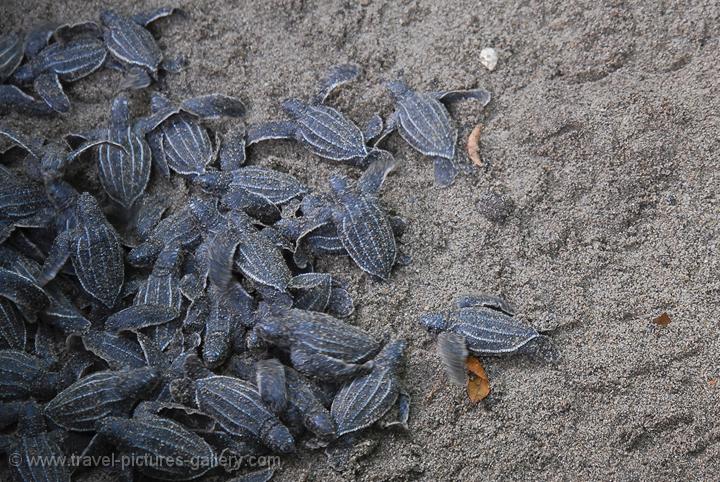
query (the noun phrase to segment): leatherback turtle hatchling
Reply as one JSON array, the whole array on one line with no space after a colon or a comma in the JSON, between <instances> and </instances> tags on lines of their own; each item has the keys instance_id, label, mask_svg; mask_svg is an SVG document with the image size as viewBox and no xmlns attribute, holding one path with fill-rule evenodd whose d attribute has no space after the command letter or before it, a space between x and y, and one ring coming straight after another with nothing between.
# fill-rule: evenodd
<instances>
[{"instance_id":1,"label":"leatherback turtle hatchling","mask_svg":"<svg viewBox=\"0 0 720 482\"><path fill-rule=\"evenodd\" d=\"M446 313L424 314L419 321L429 332L439 334L439 351L451 380L461 382L465 379L465 359L468 353L477 356L498 356L514 354L529 354L537 356L548 361L558 360L559 354L549 338L539 333L532 327L522 324L513 318L513 309L505 300L491 296L480 296L463 296L456 302L457 310Z\"/></svg>"},{"instance_id":2,"label":"leatherback turtle hatchling","mask_svg":"<svg viewBox=\"0 0 720 482\"><path fill-rule=\"evenodd\" d=\"M331 413L336 424L338 437L364 429L378 421L394 406L399 402L399 415L398 420L388 425L400 425L406 428L409 415L410 401L409 396L400 386L397 373L405 348L405 342L401 340L395 340L387 344L379 354L375 357L373 369L368 373L346 383L334 397L331 408Z\"/></svg>"},{"instance_id":3,"label":"leatherback turtle hatchling","mask_svg":"<svg viewBox=\"0 0 720 482\"><path fill-rule=\"evenodd\" d=\"M101 20L105 28L104 35L105 45L110 53L127 71L127 78L124 84L128 87L138 89L146 87L157 77L158 70L177 71L182 67L182 63L178 61L164 61L162 52L150 31L145 28L153 22L177 12L175 8L163 7L146 14L139 14L132 17L126 17L111 10L107 10L101 13Z\"/></svg>"},{"instance_id":4,"label":"leatherback turtle hatchling","mask_svg":"<svg viewBox=\"0 0 720 482\"><path fill-rule=\"evenodd\" d=\"M442 102L453 102L466 99L478 99L484 107L490 100L490 93L482 89L463 90L423 93L414 92L402 79L387 83L387 87L392 94L396 103L396 110L387 120L385 129L376 144L397 128L404 140L422 154L434 158L435 182L442 187L450 186L459 171L454 159L457 130L452 123L449 113Z\"/></svg>"},{"instance_id":5,"label":"leatherback turtle hatchling","mask_svg":"<svg viewBox=\"0 0 720 482\"><path fill-rule=\"evenodd\" d=\"M36 93L56 112L64 113L70 110L70 102L62 87L60 81L73 82L83 78L98 70L104 63L108 52L102 41L91 36L81 36L65 43L57 42L51 44L44 48L33 58L29 62L17 69L13 75L13 81L19 85L32 84Z\"/></svg>"},{"instance_id":6,"label":"leatherback turtle hatchling","mask_svg":"<svg viewBox=\"0 0 720 482\"><path fill-rule=\"evenodd\" d=\"M378 136L382 130L382 119L376 115L370 120L364 132L345 116L334 108L322 104L334 89L356 78L360 71L358 66L350 64L336 66L330 70L322 82L318 93L308 102L293 98L284 100L282 107L293 120L271 122L249 127L247 134L247 146L261 141L273 139L293 139L301 143L309 150L320 157L353 165L363 166L367 164L368 154L374 149L367 147L367 142Z\"/></svg>"},{"instance_id":7,"label":"leatherback turtle hatchling","mask_svg":"<svg viewBox=\"0 0 720 482\"><path fill-rule=\"evenodd\" d=\"M15 407L18 428L15 435L0 435L0 453L7 453L10 460L10 471L13 475L13 480L28 481L71 482L70 466L62 463L49 463L50 461L64 459L65 455L61 447L64 437L63 432L58 430L49 431L40 406L35 402L25 402Z\"/></svg>"},{"instance_id":8,"label":"leatherback turtle hatchling","mask_svg":"<svg viewBox=\"0 0 720 482\"><path fill-rule=\"evenodd\" d=\"M373 366L372 358L380 351L381 344L362 330L323 313L273 306L263 306L253 330L257 337L273 345L289 350L291 361L295 369L308 376L322 380L338 382L368 372Z\"/></svg>"}]
</instances>

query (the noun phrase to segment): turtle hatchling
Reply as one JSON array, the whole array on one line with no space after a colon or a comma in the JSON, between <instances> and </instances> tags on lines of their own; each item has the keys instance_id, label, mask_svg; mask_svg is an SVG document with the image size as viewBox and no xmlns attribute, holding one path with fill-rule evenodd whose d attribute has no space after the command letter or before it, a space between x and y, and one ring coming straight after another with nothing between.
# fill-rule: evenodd
<instances>
[{"instance_id":1,"label":"turtle hatchling","mask_svg":"<svg viewBox=\"0 0 720 482\"><path fill-rule=\"evenodd\" d=\"M13 76L13 81L21 85L26 84L32 84L36 93L56 112L64 113L70 110L70 102L61 85L61 81L73 82L83 78L98 70L104 64L107 54L107 50L101 40L88 36L83 36L65 43L54 43L46 47L27 63L16 70Z\"/></svg>"},{"instance_id":2,"label":"turtle hatchling","mask_svg":"<svg viewBox=\"0 0 720 482\"><path fill-rule=\"evenodd\" d=\"M387 83L387 87L393 95L396 105L396 109L386 122L386 126L378 142L394 130L397 129L404 140L420 153L434 159L435 181L441 187L447 187L453 182L459 171L455 159L455 147L457 139L457 131L443 102L453 102L466 99L477 99L484 107L490 100L490 93L482 89L445 91L441 92L420 93L413 91L402 79Z\"/></svg>"},{"instance_id":3,"label":"turtle hatchling","mask_svg":"<svg viewBox=\"0 0 720 482\"><path fill-rule=\"evenodd\" d=\"M110 10L102 11L101 20L105 28L104 37L105 44L110 54L127 70L127 78L124 84L128 87L138 89L149 86L156 77L160 68L169 71L178 71L182 65L176 61L164 61L163 54L151 33L146 27L155 21L175 13L176 9L168 7L163 7L149 13L127 17Z\"/></svg>"},{"instance_id":4,"label":"turtle hatchling","mask_svg":"<svg viewBox=\"0 0 720 482\"><path fill-rule=\"evenodd\" d=\"M376 137L382 132L382 119L376 115L370 120L364 132L338 110L322 104L334 89L356 78L360 72L359 67L351 64L337 66L330 70L322 82L317 94L308 102L293 98L284 101L282 107L293 120L270 122L250 127L247 134L247 146L261 141L275 139L293 139L300 143L313 153L323 158L353 165L362 166L367 165L367 158L372 149L367 146L367 142Z\"/></svg>"},{"instance_id":5,"label":"turtle hatchling","mask_svg":"<svg viewBox=\"0 0 720 482\"><path fill-rule=\"evenodd\" d=\"M505 300L491 296L481 295L479 296L464 296L456 302L456 310L445 313L428 314L421 316L420 322L429 332L438 334L441 357L451 379L459 382L465 379L465 358L468 353L477 356L499 356L517 354L530 354L551 362L559 359L559 354L549 338L539 333L533 328L519 322L513 318L513 309Z\"/></svg>"}]
</instances>

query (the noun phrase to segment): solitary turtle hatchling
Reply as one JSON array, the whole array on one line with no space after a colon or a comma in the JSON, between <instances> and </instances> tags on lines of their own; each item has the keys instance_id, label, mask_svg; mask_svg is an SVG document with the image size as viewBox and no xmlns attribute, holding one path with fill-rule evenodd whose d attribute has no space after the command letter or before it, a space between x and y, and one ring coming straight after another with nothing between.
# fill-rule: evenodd
<instances>
[{"instance_id":1,"label":"solitary turtle hatchling","mask_svg":"<svg viewBox=\"0 0 720 482\"><path fill-rule=\"evenodd\" d=\"M435 181L441 187L447 187L453 182L459 171L455 161L455 146L457 138L457 131L443 102L453 102L466 99L478 99L484 107L490 100L490 93L482 89L445 91L441 92L420 93L413 91L402 79L388 83L387 87L392 94L396 103L396 110L387 121L385 129L378 142L397 128L405 141L422 154L434 159Z\"/></svg>"},{"instance_id":2,"label":"solitary turtle hatchling","mask_svg":"<svg viewBox=\"0 0 720 482\"><path fill-rule=\"evenodd\" d=\"M504 299L483 295L481 296L464 296L456 302L457 310L446 313L427 314L420 317L420 322L429 332L439 334L439 344L441 357L451 379L458 384L465 380L465 359L468 353L477 356L498 356L516 354L529 354L537 356L548 361L558 360L559 354L549 338L539 333L532 327L522 324L513 318L513 309Z\"/></svg>"},{"instance_id":3,"label":"solitary turtle hatchling","mask_svg":"<svg viewBox=\"0 0 720 482\"><path fill-rule=\"evenodd\" d=\"M261 141L273 139L293 139L299 142L312 152L320 157L353 165L362 166L367 165L367 158L372 149L367 146L367 142L379 135L382 130L382 119L377 115L372 118L364 132L338 110L322 104L335 88L356 78L360 71L357 65L345 64L332 68L321 83L320 89L310 102L292 98L284 101L282 107L293 120L270 122L250 127L247 134L247 146Z\"/></svg>"}]
</instances>

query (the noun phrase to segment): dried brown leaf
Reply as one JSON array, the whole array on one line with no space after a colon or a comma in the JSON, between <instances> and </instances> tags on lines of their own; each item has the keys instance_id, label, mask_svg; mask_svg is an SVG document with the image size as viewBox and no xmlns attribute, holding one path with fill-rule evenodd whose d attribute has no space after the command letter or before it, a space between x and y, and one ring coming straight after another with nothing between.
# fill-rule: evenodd
<instances>
[{"instance_id":1,"label":"dried brown leaf","mask_svg":"<svg viewBox=\"0 0 720 482\"><path fill-rule=\"evenodd\" d=\"M469 157L476 166L481 167L483 163L479 153L480 145L480 136L482 131L483 125L478 123L471 132L468 138L467 143L467 153Z\"/></svg>"},{"instance_id":2,"label":"dried brown leaf","mask_svg":"<svg viewBox=\"0 0 720 482\"><path fill-rule=\"evenodd\" d=\"M662 314L653 320L653 323L663 327L667 327L671 322L672 321L669 315L665 312L662 313Z\"/></svg>"},{"instance_id":3,"label":"dried brown leaf","mask_svg":"<svg viewBox=\"0 0 720 482\"><path fill-rule=\"evenodd\" d=\"M469 356L466 361L467 368L471 375L468 380L467 385L467 391L469 399L473 402L476 403L487 397L490 393L491 389L489 380L483 367L479 360L473 356Z\"/></svg>"}]
</instances>

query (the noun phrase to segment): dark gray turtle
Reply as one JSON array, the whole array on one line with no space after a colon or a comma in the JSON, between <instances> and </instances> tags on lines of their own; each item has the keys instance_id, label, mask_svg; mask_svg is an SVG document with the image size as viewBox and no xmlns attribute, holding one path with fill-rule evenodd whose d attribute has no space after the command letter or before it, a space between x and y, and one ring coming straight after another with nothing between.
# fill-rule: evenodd
<instances>
[{"instance_id":1,"label":"dark gray turtle","mask_svg":"<svg viewBox=\"0 0 720 482\"><path fill-rule=\"evenodd\" d=\"M441 187L447 187L453 182L459 171L455 161L455 146L457 138L457 130L452 123L449 113L442 102L453 102L466 99L478 99L484 108L491 99L490 93L482 89L421 93L411 90L402 79L386 84L392 94L396 103L396 110L387 121L385 129L378 142L397 128L404 140L420 153L434 159L435 181Z\"/></svg>"},{"instance_id":2,"label":"dark gray turtle","mask_svg":"<svg viewBox=\"0 0 720 482\"><path fill-rule=\"evenodd\" d=\"M45 192L44 186L40 183L18 176L9 171L0 176L0 224L7 226L8 235L14 229L18 227L45 227L53 214L54 209ZM1 240L5 236L0 236Z\"/></svg>"},{"instance_id":3,"label":"dark gray turtle","mask_svg":"<svg viewBox=\"0 0 720 482\"><path fill-rule=\"evenodd\" d=\"M101 420L98 425L98 436L114 444L121 453L129 453L141 460L181 461L185 463L161 463L141 464L137 470L150 477L165 480L191 480L202 476L212 467L210 462L215 456L213 449L204 439L174 421L149 414L130 419L109 416Z\"/></svg>"},{"instance_id":4,"label":"dark gray turtle","mask_svg":"<svg viewBox=\"0 0 720 482\"><path fill-rule=\"evenodd\" d=\"M377 422L387 414L395 405L399 402L399 420L389 425L400 425L406 428L409 414L409 396L402 390L396 373L400 364L405 347L405 341L397 340L387 344L375 359L372 371L345 384L336 395L332 403L331 414L336 424L338 437L365 429Z\"/></svg>"},{"instance_id":5,"label":"dark gray turtle","mask_svg":"<svg viewBox=\"0 0 720 482\"><path fill-rule=\"evenodd\" d=\"M45 407L45 414L58 425L68 430L77 431L94 431L98 421L108 416L129 416L133 408L139 399L147 397L158 385L160 376L156 368L140 368L122 371L108 371L98 372L82 378L55 396Z\"/></svg>"},{"instance_id":6,"label":"dark gray turtle","mask_svg":"<svg viewBox=\"0 0 720 482\"><path fill-rule=\"evenodd\" d=\"M152 114L145 122L158 127L149 134L149 141L159 171L167 176L170 170L182 175L200 175L205 172L205 168L219 156L220 142L217 138L214 145L206 128L198 120L222 117L242 117L245 113L245 106L240 99L220 94L205 95L186 100L177 107L161 94L154 92L151 104ZM235 153L242 158L234 161L239 164L244 163L244 147ZM223 154L227 157L231 154L227 151Z\"/></svg>"},{"instance_id":7,"label":"dark gray turtle","mask_svg":"<svg viewBox=\"0 0 720 482\"><path fill-rule=\"evenodd\" d=\"M163 55L152 34L145 27L156 20L173 14L177 9L167 7L163 7L149 13L137 15L131 18L123 16L111 10L107 10L101 13L101 20L105 28L104 36L105 44L110 53L127 71L125 86L137 89L148 87L157 76L159 69L171 71L178 71L181 67L180 63L173 61L163 61Z\"/></svg>"},{"instance_id":8,"label":"dark gray turtle","mask_svg":"<svg viewBox=\"0 0 720 482\"><path fill-rule=\"evenodd\" d=\"M208 172L197 177L195 181L206 192L222 196L223 204L232 209L253 213L272 206L276 208L307 193L308 189L293 176L268 168L257 166L249 166L229 171Z\"/></svg>"},{"instance_id":9,"label":"dark gray turtle","mask_svg":"<svg viewBox=\"0 0 720 482\"><path fill-rule=\"evenodd\" d=\"M146 366L147 362L142 348L135 337L124 333L118 334L109 333L103 330L90 330L80 337L85 348L87 350L106 362L112 370L120 370L126 368L140 368Z\"/></svg>"},{"instance_id":10,"label":"dark gray turtle","mask_svg":"<svg viewBox=\"0 0 720 482\"><path fill-rule=\"evenodd\" d=\"M228 225L226 230L215 237L209 249L210 269L209 274L214 283L221 287L227 284L231 277L231 271L233 267L239 271L247 278L257 284L274 289L281 293L285 293L292 277L290 270L280 250L265 233L256 229L251 218L241 212L230 212L228 216Z\"/></svg>"},{"instance_id":11,"label":"dark gray turtle","mask_svg":"<svg viewBox=\"0 0 720 482\"><path fill-rule=\"evenodd\" d=\"M104 189L111 198L128 210L144 192L149 181L152 161L151 151L145 139L145 133L139 128L138 123L131 122L127 96L121 95L114 99L111 110L111 119L109 127L98 135L102 138L106 138L125 147L122 149L108 145L101 145L98 150L98 170L99 178Z\"/></svg>"},{"instance_id":12,"label":"dark gray turtle","mask_svg":"<svg viewBox=\"0 0 720 482\"><path fill-rule=\"evenodd\" d=\"M295 451L295 442L289 431L264 403L256 387L250 383L239 379L225 376L211 376L195 381L195 400L199 408L217 420L224 430L233 435L240 437L252 436L259 439L264 445L279 453L289 453Z\"/></svg>"},{"instance_id":13,"label":"dark gray turtle","mask_svg":"<svg viewBox=\"0 0 720 482\"><path fill-rule=\"evenodd\" d=\"M56 237L43 269L43 281L52 279L69 257L81 284L86 292L109 308L113 307L119 296L124 280L124 254L115 231L106 219L95 198L88 193L84 193L77 199L76 208L77 227L65 231Z\"/></svg>"},{"instance_id":14,"label":"dark gray turtle","mask_svg":"<svg viewBox=\"0 0 720 482\"><path fill-rule=\"evenodd\" d=\"M165 247L156 260L152 271L148 277L140 286L134 300L134 304L139 305L158 305L167 307L180 312L182 301L182 294L180 290L180 264L182 260L180 245L175 243Z\"/></svg>"},{"instance_id":15,"label":"dark gray turtle","mask_svg":"<svg viewBox=\"0 0 720 482\"><path fill-rule=\"evenodd\" d=\"M49 115L55 112L45 101L35 98L24 92L18 86L7 84L0 84L0 112L15 111L32 115Z\"/></svg>"},{"instance_id":16,"label":"dark gray turtle","mask_svg":"<svg viewBox=\"0 0 720 482\"><path fill-rule=\"evenodd\" d=\"M0 299L0 349L11 349L24 351L27 341L27 335L25 323L21 315L11 300Z\"/></svg>"},{"instance_id":17,"label":"dark gray turtle","mask_svg":"<svg viewBox=\"0 0 720 482\"><path fill-rule=\"evenodd\" d=\"M0 83L2 83L12 75L21 63L24 55L24 42L22 36L16 33L9 33L0 37Z\"/></svg>"},{"instance_id":18,"label":"dark gray turtle","mask_svg":"<svg viewBox=\"0 0 720 482\"><path fill-rule=\"evenodd\" d=\"M20 400L32 397L38 399L51 398L62 385L67 378L62 374L51 370L47 361L17 350L0 350L0 400Z\"/></svg>"},{"instance_id":19,"label":"dark gray turtle","mask_svg":"<svg viewBox=\"0 0 720 482\"><path fill-rule=\"evenodd\" d=\"M65 460L65 454L61 448L64 437L61 431L48 431L41 407L34 402L25 402L19 408L17 433L13 436L4 435L0 436L0 452L6 452L10 458L9 468L14 480L23 481L70 482L71 478L70 465L62 463L49 463L53 461Z\"/></svg>"},{"instance_id":20,"label":"dark gray turtle","mask_svg":"<svg viewBox=\"0 0 720 482\"><path fill-rule=\"evenodd\" d=\"M5 298L11 301L26 314L31 314L45 309L50 303L49 299L43 288L40 286L35 278L26 272L13 270L2 267L0 270L0 297Z\"/></svg>"},{"instance_id":21,"label":"dark gray turtle","mask_svg":"<svg viewBox=\"0 0 720 482\"><path fill-rule=\"evenodd\" d=\"M101 40L88 36L83 36L65 43L54 43L44 48L33 58L14 73L13 80L20 85L32 83L35 91L54 111L62 113L68 112L70 108L70 102L62 88L61 81L73 82L83 78L98 70L104 64L107 54L107 50Z\"/></svg>"},{"instance_id":22,"label":"dark gray turtle","mask_svg":"<svg viewBox=\"0 0 720 482\"><path fill-rule=\"evenodd\" d=\"M373 362L369 361L380 349L380 343L362 330L325 314L291 308L266 307L266 312L261 315L254 328L255 335L266 342L289 350L293 366L305 375L328 381L340 381L366 372L372 368Z\"/></svg>"},{"instance_id":23,"label":"dark gray turtle","mask_svg":"<svg viewBox=\"0 0 720 482\"><path fill-rule=\"evenodd\" d=\"M360 74L359 66L348 64L333 67L321 83L320 89L309 103L298 99L286 99L281 106L293 120L289 121L270 122L248 128L247 141L248 146L264 140L277 139L293 139L299 142L312 152L320 157L353 165L362 166L366 165L368 155L372 150L365 144L382 132L382 121L377 115L371 119L364 133L354 123L334 108L322 104L334 89L356 78Z\"/></svg>"},{"instance_id":24,"label":"dark gray turtle","mask_svg":"<svg viewBox=\"0 0 720 482\"><path fill-rule=\"evenodd\" d=\"M350 316L354 310L353 301L345 286L340 283L327 273L307 273L294 276L289 285L289 291L294 294L293 307L304 310L325 312L333 316L342 318Z\"/></svg>"},{"instance_id":25,"label":"dark gray turtle","mask_svg":"<svg viewBox=\"0 0 720 482\"><path fill-rule=\"evenodd\" d=\"M440 352L444 363L452 380L462 383L465 378L465 358L468 353L477 356L498 356L516 354L531 354L549 361L557 361L559 354L549 338L537 332L534 328L520 323L512 317L512 306L500 298L489 296L464 296L456 302L457 310L446 313L427 314L420 317L420 323L429 331L443 337L440 341Z\"/></svg>"},{"instance_id":26,"label":"dark gray turtle","mask_svg":"<svg viewBox=\"0 0 720 482\"><path fill-rule=\"evenodd\" d=\"M110 332L115 333L126 331L135 331L168 323L176 319L180 314L178 310L173 307L153 304L144 304L140 305L134 305L119 311L108 317L105 323L105 329Z\"/></svg>"},{"instance_id":27,"label":"dark gray turtle","mask_svg":"<svg viewBox=\"0 0 720 482\"><path fill-rule=\"evenodd\" d=\"M335 437L335 424L329 412L324 406L315 389L310 382L292 368L283 366L277 359L258 361L255 366L257 385L263 400L277 413L288 419L298 418L301 424L314 435L326 440Z\"/></svg>"}]
</instances>

